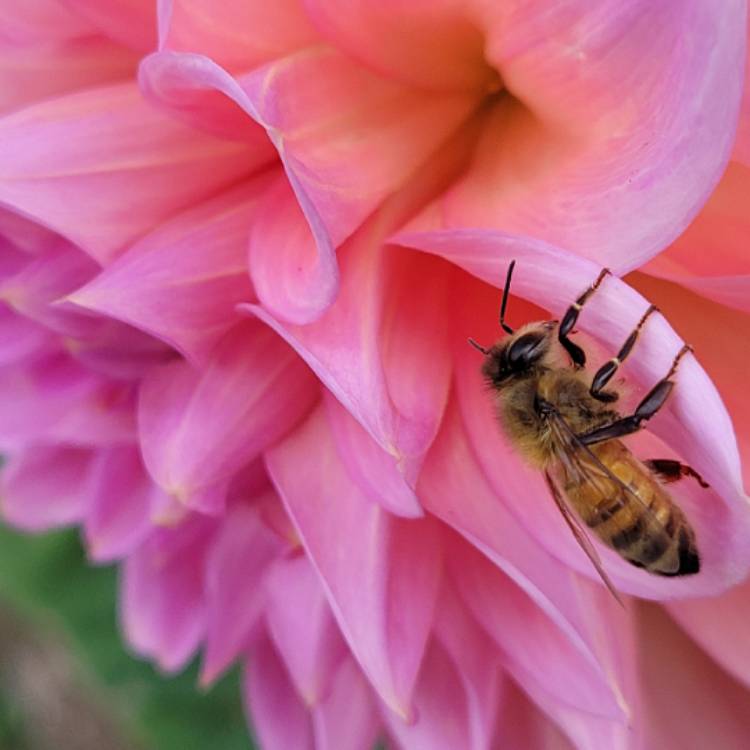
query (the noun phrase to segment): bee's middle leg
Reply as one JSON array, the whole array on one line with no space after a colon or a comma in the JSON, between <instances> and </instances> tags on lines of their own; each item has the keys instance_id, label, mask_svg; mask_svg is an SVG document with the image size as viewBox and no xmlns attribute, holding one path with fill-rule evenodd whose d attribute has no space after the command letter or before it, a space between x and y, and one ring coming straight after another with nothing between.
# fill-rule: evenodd
<instances>
[{"instance_id":1,"label":"bee's middle leg","mask_svg":"<svg viewBox=\"0 0 750 750\"><path fill-rule=\"evenodd\" d=\"M656 414L666 401L675 384L672 379L682 358L692 349L689 345L684 345L673 361L672 365L667 375L654 386L638 405L632 415L619 419L612 423L577 436L584 445L590 445L622 437L640 430L645 422Z\"/></svg>"},{"instance_id":2,"label":"bee's middle leg","mask_svg":"<svg viewBox=\"0 0 750 750\"><path fill-rule=\"evenodd\" d=\"M651 459L644 462L651 472L657 475L660 479L666 483L671 483L677 481L683 477L689 476L695 479L699 483L701 487L708 488L709 486L698 472L691 467L673 459Z\"/></svg>"},{"instance_id":3,"label":"bee's middle leg","mask_svg":"<svg viewBox=\"0 0 750 750\"><path fill-rule=\"evenodd\" d=\"M590 389L591 396L600 401L607 403L616 401L619 396L616 392L602 390L615 374L618 368L631 352L641 330L649 316L658 310L654 305L650 305L634 329L629 335L616 356L602 365L594 375Z\"/></svg>"}]
</instances>

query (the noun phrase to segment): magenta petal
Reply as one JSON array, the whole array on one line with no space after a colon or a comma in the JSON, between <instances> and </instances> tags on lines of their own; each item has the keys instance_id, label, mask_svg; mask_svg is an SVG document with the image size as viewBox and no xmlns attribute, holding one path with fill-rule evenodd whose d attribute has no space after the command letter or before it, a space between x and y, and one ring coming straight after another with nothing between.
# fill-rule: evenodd
<instances>
[{"instance_id":1,"label":"magenta petal","mask_svg":"<svg viewBox=\"0 0 750 750\"><path fill-rule=\"evenodd\" d=\"M201 683L205 685L216 679L243 650L253 629L261 619L267 601L262 582L270 562L281 549L279 541L263 524L254 509L245 504L236 504L226 514L209 553L206 566L207 631L204 658L201 673Z\"/></svg>"},{"instance_id":2,"label":"magenta petal","mask_svg":"<svg viewBox=\"0 0 750 750\"><path fill-rule=\"evenodd\" d=\"M91 467L88 489L91 495L91 503L84 522L84 533L89 555L95 562L109 562L129 554L142 542L152 529L150 514L152 498L156 488L146 473L137 447L128 445L99 449Z\"/></svg>"},{"instance_id":3,"label":"magenta petal","mask_svg":"<svg viewBox=\"0 0 750 750\"><path fill-rule=\"evenodd\" d=\"M39 353L53 342L53 336L48 329L14 312L5 305L0 302L0 367L18 362Z\"/></svg>"},{"instance_id":4,"label":"magenta petal","mask_svg":"<svg viewBox=\"0 0 750 750\"><path fill-rule=\"evenodd\" d=\"M251 651L249 662L245 669L244 686L245 704L252 726L259 738L263 750L314 750L315 746L309 713L300 700L277 653L268 639L264 637Z\"/></svg>"},{"instance_id":5,"label":"magenta petal","mask_svg":"<svg viewBox=\"0 0 750 750\"><path fill-rule=\"evenodd\" d=\"M0 160L4 166L0 182L0 202L66 236L102 263L112 259L122 247L172 214L203 199L251 172L256 161L241 145L221 141L187 128L154 110L143 99L133 83L89 90L36 104L0 120Z\"/></svg>"},{"instance_id":6,"label":"magenta petal","mask_svg":"<svg viewBox=\"0 0 750 750\"><path fill-rule=\"evenodd\" d=\"M194 518L173 529L157 531L124 562L121 591L121 616L125 637L136 652L142 656L154 659L162 670L169 672L177 671L184 666L196 650L205 631L206 618L203 585L203 568L214 525L200 518Z\"/></svg>"},{"instance_id":7,"label":"magenta petal","mask_svg":"<svg viewBox=\"0 0 750 750\"><path fill-rule=\"evenodd\" d=\"M252 288L247 277L247 236L258 196L268 182L268 177L262 176L182 214L139 241L92 281L67 298L76 305L119 319L162 339L195 362L204 362L213 347L229 328L241 319L235 309L235 304L253 298Z\"/></svg>"},{"instance_id":8,"label":"magenta petal","mask_svg":"<svg viewBox=\"0 0 750 750\"><path fill-rule=\"evenodd\" d=\"M345 647L320 580L315 570L305 556L299 555L291 558L280 558L270 569L265 580L267 596L266 619L268 632L285 664L297 691L307 706L315 706L328 694L334 673L346 653Z\"/></svg>"},{"instance_id":9,"label":"magenta petal","mask_svg":"<svg viewBox=\"0 0 750 750\"><path fill-rule=\"evenodd\" d=\"M352 651L370 680L388 706L403 717L411 716L410 697L432 621L440 574L440 545L435 526L428 520L405 521L392 516L368 500L350 478L335 449L323 408L319 407L302 426L266 454L269 471L295 524L306 551L321 576L335 617Z\"/></svg>"},{"instance_id":10,"label":"magenta petal","mask_svg":"<svg viewBox=\"0 0 750 750\"><path fill-rule=\"evenodd\" d=\"M290 429L309 409L319 394L317 385L302 362L271 330L256 322L247 320L228 333L216 347L205 369L197 369L185 362L176 362L153 370L142 383L139 404L139 428L145 463L156 482L166 491L189 505L204 492L231 479L232 475Z\"/></svg>"},{"instance_id":11,"label":"magenta petal","mask_svg":"<svg viewBox=\"0 0 750 750\"><path fill-rule=\"evenodd\" d=\"M371 688L355 661L347 657L337 669L330 693L322 703L314 708L312 716L316 750L365 750L373 747L378 733L379 720Z\"/></svg>"},{"instance_id":12,"label":"magenta petal","mask_svg":"<svg viewBox=\"0 0 750 750\"><path fill-rule=\"evenodd\" d=\"M89 506L90 494L88 486L93 454L88 449L35 444L22 452L14 453L3 467L0 476L0 511L5 521L25 530L36 531L77 523L83 520Z\"/></svg>"}]
</instances>

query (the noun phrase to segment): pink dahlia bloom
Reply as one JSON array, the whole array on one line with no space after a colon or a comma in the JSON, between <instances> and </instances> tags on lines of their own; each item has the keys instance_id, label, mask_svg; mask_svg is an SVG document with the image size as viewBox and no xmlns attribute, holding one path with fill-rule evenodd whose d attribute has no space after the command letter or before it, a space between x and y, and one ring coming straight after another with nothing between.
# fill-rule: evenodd
<instances>
[{"instance_id":1,"label":"pink dahlia bloom","mask_svg":"<svg viewBox=\"0 0 750 750\"><path fill-rule=\"evenodd\" d=\"M379 736L396 749L744 747L750 734L750 649L744 636L750 603L750 505L742 487L750 480L750 415L742 385L750 327L746 197L750 186L750 109L742 96L747 20L744 2L564 2L253 0L32 0L6 3L0 46L0 236L0 446L8 459L2 474L2 510L7 522L31 531L78 523L93 561L122 565L122 623L131 648L173 672L202 650L202 680L208 684L236 660L245 663L247 705L263 749L366 750ZM654 300L667 316L652 316L623 371L636 397L664 375L685 338L697 349L681 366L674 395L645 431L627 441L639 457L681 457L711 484L708 490L687 478L669 489L696 529L702 564L699 575L676 578L649 576L603 548L603 563L625 602L622 608L607 592L557 511L542 478L524 464L498 428L467 334L488 343L497 337L498 291L511 258L518 263L509 313L514 323L559 316L607 264L614 271L581 314L580 329L610 357Z\"/></svg>"}]
</instances>

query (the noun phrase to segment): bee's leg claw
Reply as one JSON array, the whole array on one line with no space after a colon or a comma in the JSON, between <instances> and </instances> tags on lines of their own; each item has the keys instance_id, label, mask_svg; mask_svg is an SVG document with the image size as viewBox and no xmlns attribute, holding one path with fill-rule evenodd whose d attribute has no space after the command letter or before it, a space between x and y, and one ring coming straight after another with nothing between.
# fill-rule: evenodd
<instances>
[{"instance_id":1,"label":"bee's leg claw","mask_svg":"<svg viewBox=\"0 0 750 750\"><path fill-rule=\"evenodd\" d=\"M701 475L689 466L672 459L652 459L644 462L648 468L662 480L666 483L671 483L677 481L683 477L689 476L695 479L701 487L708 489L709 485L701 476Z\"/></svg>"}]
</instances>

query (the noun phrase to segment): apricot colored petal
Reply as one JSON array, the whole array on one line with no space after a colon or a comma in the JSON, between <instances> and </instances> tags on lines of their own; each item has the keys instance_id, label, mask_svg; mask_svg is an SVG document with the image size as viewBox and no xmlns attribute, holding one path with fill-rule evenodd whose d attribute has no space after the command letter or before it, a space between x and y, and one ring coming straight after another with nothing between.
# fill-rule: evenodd
<instances>
[{"instance_id":1,"label":"apricot colored petal","mask_svg":"<svg viewBox=\"0 0 750 750\"><path fill-rule=\"evenodd\" d=\"M218 344L205 368L197 369L184 362L176 362L153 370L142 382L139 403L139 429L144 460L154 480L167 492L189 505L204 492L231 479L232 475L287 432L308 411L318 395L318 387L306 367L271 330L254 321L246 321L230 331Z\"/></svg>"},{"instance_id":2,"label":"apricot colored petal","mask_svg":"<svg viewBox=\"0 0 750 750\"><path fill-rule=\"evenodd\" d=\"M750 164L744 165L732 162L716 189L701 212L682 235L665 251L648 263L642 270L660 278L677 282L703 296L725 305L750 313L750 265L747 258L747 238L750 233L750 220L747 213L747 197L750 192Z\"/></svg>"},{"instance_id":3,"label":"apricot colored petal","mask_svg":"<svg viewBox=\"0 0 750 750\"><path fill-rule=\"evenodd\" d=\"M328 389L362 425L385 452L389 454L408 485L413 488L425 453L437 430L448 393L451 371L446 339L446 303L450 268L429 263L427 258L400 252L383 251L379 244L364 236L340 249L341 289L335 302L318 321L307 326L285 325L258 306L245 307L285 338L311 367ZM430 370L431 378L424 379L425 368Z\"/></svg>"},{"instance_id":4,"label":"apricot colored petal","mask_svg":"<svg viewBox=\"0 0 750 750\"><path fill-rule=\"evenodd\" d=\"M251 507L244 504L236 504L227 513L208 554L205 581L207 612L207 627L205 651L201 673L201 683L205 685L214 681L246 647L253 630L261 620L266 602L263 579L273 558L280 550L281 544L268 530Z\"/></svg>"},{"instance_id":5,"label":"apricot colored petal","mask_svg":"<svg viewBox=\"0 0 750 750\"><path fill-rule=\"evenodd\" d=\"M313 709L312 716L316 750L359 750L373 747L378 734L379 722L372 691L356 662L350 658L345 658L338 668L334 678L330 693L324 701Z\"/></svg>"},{"instance_id":6,"label":"apricot colored petal","mask_svg":"<svg viewBox=\"0 0 750 750\"><path fill-rule=\"evenodd\" d=\"M486 59L497 68L507 92L493 104L470 166L463 177L439 198L415 226L422 228L478 226L534 236L625 273L657 254L686 228L717 184L730 156L740 104L745 46L745 3L738 0L714 5L696 1L674 4L643 2L596 5L580 0L550 7L548 3L483 4L481 26L486 34Z\"/></svg>"},{"instance_id":7,"label":"apricot colored petal","mask_svg":"<svg viewBox=\"0 0 750 750\"><path fill-rule=\"evenodd\" d=\"M140 240L90 282L66 298L80 307L119 319L161 339L195 363L205 363L212 349L230 327L242 319L235 309L236 304L254 297L247 273L247 236L259 195L269 180L262 176L183 213Z\"/></svg>"},{"instance_id":8,"label":"apricot colored petal","mask_svg":"<svg viewBox=\"0 0 750 750\"><path fill-rule=\"evenodd\" d=\"M0 43L0 112L9 111L43 99L84 88L122 80L133 75L137 60L131 52L104 38L94 36L60 41L52 41L35 45L9 45Z\"/></svg>"},{"instance_id":9,"label":"apricot colored petal","mask_svg":"<svg viewBox=\"0 0 750 750\"><path fill-rule=\"evenodd\" d=\"M297 692L307 706L315 706L328 695L335 672L347 651L333 616L318 574L304 555L278 559L269 570L264 582L267 597L266 620L268 634L285 664Z\"/></svg>"},{"instance_id":10,"label":"apricot colored petal","mask_svg":"<svg viewBox=\"0 0 750 750\"><path fill-rule=\"evenodd\" d=\"M146 52L155 48L157 43L157 30L156 3L152 0L117 0L117 2L101 2L101 0L63 0L64 4L106 36L139 52Z\"/></svg>"},{"instance_id":11,"label":"apricot colored petal","mask_svg":"<svg viewBox=\"0 0 750 750\"><path fill-rule=\"evenodd\" d=\"M320 574L335 617L351 649L370 681L388 706L403 718L411 715L410 698L432 622L440 575L440 545L435 526L429 520L407 521L396 518L369 501L349 477L335 449L323 407L319 407L302 426L265 454L269 472L295 525L308 556Z\"/></svg>"},{"instance_id":12,"label":"apricot colored petal","mask_svg":"<svg viewBox=\"0 0 750 750\"><path fill-rule=\"evenodd\" d=\"M278 0L271 4L257 0L223 0L219 10L213 0L160 0L158 4L160 23L160 49L201 53L217 61L220 65L236 69L248 69L286 55L302 47L317 42L318 38L300 4L294 0Z\"/></svg>"},{"instance_id":13,"label":"apricot colored petal","mask_svg":"<svg viewBox=\"0 0 750 750\"><path fill-rule=\"evenodd\" d=\"M153 659L164 672L175 672L182 668L195 652L205 632L206 614L203 587L203 566L214 528L212 523L195 517L173 529L158 530L127 558L122 569L121 600L121 618L125 637L137 654Z\"/></svg>"},{"instance_id":14,"label":"apricot colored petal","mask_svg":"<svg viewBox=\"0 0 750 750\"><path fill-rule=\"evenodd\" d=\"M73 524L82 521L89 505L89 494L87 484L92 462L92 451L81 448L39 444L11 455L0 474L0 512L5 521L21 529L38 532L52 528Z\"/></svg>"},{"instance_id":15,"label":"apricot colored petal","mask_svg":"<svg viewBox=\"0 0 750 750\"><path fill-rule=\"evenodd\" d=\"M243 686L245 708L251 725L257 735L263 750L315 750L311 720L308 711L299 698L289 678L282 661L266 636L252 648L244 674Z\"/></svg>"},{"instance_id":16,"label":"apricot colored petal","mask_svg":"<svg viewBox=\"0 0 750 750\"><path fill-rule=\"evenodd\" d=\"M649 750L654 747L710 747L740 749L744 747L750 734L750 715L747 710L750 699L750 691L725 672L703 651L680 630L664 611L654 605L644 605L641 612L640 639L644 646L641 659L643 702L642 713L637 718L634 745L639 750ZM688 721L685 717L697 717L695 721Z\"/></svg>"},{"instance_id":17,"label":"apricot colored petal","mask_svg":"<svg viewBox=\"0 0 750 750\"><path fill-rule=\"evenodd\" d=\"M172 214L203 199L254 170L256 157L239 145L218 140L189 129L160 114L143 101L135 85L125 84L81 92L37 104L0 119L0 202L66 236L101 263L109 262L124 246Z\"/></svg>"},{"instance_id":18,"label":"apricot colored petal","mask_svg":"<svg viewBox=\"0 0 750 750\"><path fill-rule=\"evenodd\" d=\"M686 357L680 366L677 387L666 405L644 431L627 440L636 454L644 458L677 455L704 476L712 489L704 490L694 482L682 482L670 491L696 528L703 559L701 575L678 580L646 575L610 551L602 548L603 563L620 590L646 597L683 597L717 593L742 579L750 565L750 548L744 543L750 518L750 507L743 492L739 455L732 423L715 386L695 357ZM530 533L556 556L589 576L593 571L552 502L542 476L526 467L499 429L479 372L480 363L464 342L467 334L488 342L497 337L497 291L467 279L463 295L474 300L473 306L460 309L454 340L458 400L471 442L483 471L496 493ZM538 241L489 231L458 230L401 237L401 243L438 253L493 283L501 282L511 258L518 262L513 281L515 294L551 311L550 315L517 302L511 307L511 320L558 316L598 275L600 267ZM579 319L579 328L592 334L609 353L625 339L648 306L647 300L620 280L612 276L604 282ZM665 374L683 343L662 315L652 317L639 339L637 350L622 367L625 377L645 392ZM539 498L533 515L528 512L529 497Z\"/></svg>"},{"instance_id":19,"label":"apricot colored petal","mask_svg":"<svg viewBox=\"0 0 750 750\"><path fill-rule=\"evenodd\" d=\"M90 472L88 490L91 500L83 525L84 535L89 556L96 563L110 562L126 556L145 540L151 530L150 509L155 487L146 473L137 446L131 445L105 447L97 451Z\"/></svg>"}]
</instances>

